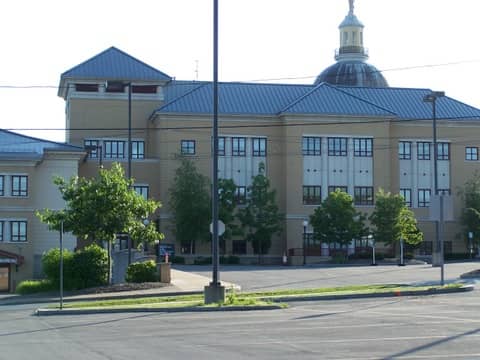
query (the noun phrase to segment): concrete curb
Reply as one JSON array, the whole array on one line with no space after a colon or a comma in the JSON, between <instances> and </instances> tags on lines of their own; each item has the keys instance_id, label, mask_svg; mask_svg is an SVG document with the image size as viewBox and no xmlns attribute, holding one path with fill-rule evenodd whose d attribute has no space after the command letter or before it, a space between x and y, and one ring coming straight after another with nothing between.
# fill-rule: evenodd
<instances>
[{"instance_id":1,"label":"concrete curb","mask_svg":"<svg viewBox=\"0 0 480 360\"><path fill-rule=\"evenodd\" d=\"M274 305L256 306L237 306L215 307L194 307L172 308L155 308L149 307L127 308L103 309L37 309L34 315L41 316L64 315L110 314L108 313L125 313L154 312L167 313L190 312L238 311L278 310L283 308L282 305ZM355 294L335 295L291 297L282 297L268 300L276 302L295 302L308 301L331 300L357 299L370 298L414 296L422 296L429 295L446 294L462 292L473 291L474 285L466 285L458 288L454 288L438 289L434 288L416 291L410 290L401 292L393 291L381 293Z\"/></svg>"}]
</instances>

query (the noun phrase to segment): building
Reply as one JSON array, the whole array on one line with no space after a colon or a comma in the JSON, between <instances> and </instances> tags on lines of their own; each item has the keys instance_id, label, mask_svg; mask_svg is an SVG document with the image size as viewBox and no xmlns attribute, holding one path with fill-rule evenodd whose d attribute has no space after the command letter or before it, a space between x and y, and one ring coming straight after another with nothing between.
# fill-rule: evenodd
<instances>
[{"instance_id":1,"label":"building","mask_svg":"<svg viewBox=\"0 0 480 360\"><path fill-rule=\"evenodd\" d=\"M335 64L320 74L313 85L219 83L219 177L234 179L238 196L242 197L261 161L265 163L267 175L276 190L281 211L285 216L284 232L274 241L270 253L272 261L278 261L286 251L304 248L303 223L332 189L340 188L352 195L359 210L369 213L374 207L374 194L380 189L402 194L415 213L426 236L423 252L430 253L434 236L434 225L429 219L429 206L434 187L434 161L432 141L432 103L423 101L432 93L431 89L391 88L377 69L365 62L367 55L363 45L363 26L354 14L352 0L349 13L340 27L341 40ZM164 205L157 216L168 243L175 240L169 229L168 193L180 155L192 158L201 172L207 175L211 174L212 82L179 81L116 48L112 47L61 74L58 95L65 99L67 140L73 145L91 149L89 159L79 167L79 175L94 176L99 160L106 166L113 161L119 161L128 166L128 139L131 138L131 172L137 190L144 195L160 200ZM438 135L438 190L454 197L454 221L447 224L445 230L446 252L465 252L465 242L455 237L460 231L458 220L462 205L455 191L470 178L479 165L478 150L480 143L480 110L446 96L435 100ZM221 251L247 257L253 255L252 247L242 239L234 239ZM309 254L328 254L328 245L308 243ZM210 244L198 244L194 252L202 256L210 253ZM176 243L177 254L183 250Z\"/></svg>"},{"instance_id":2,"label":"building","mask_svg":"<svg viewBox=\"0 0 480 360\"><path fill-rule=\"evenodd\" d=\"M41 260L42 254L49 249L59 246L59 232L50 231L35 215L35 211L43 208L58 209L64 208L64 202L58 189L53 183L53 177L57 175L68 178L77 174L79 161L86 156L82 148L21 135L0 129L0 291L13 291L18 283L23 280L37 278L42 275ZM72 235L65 234L65 248L73 250L76 244L76 240Z\"/></svg>"}]
</instances>

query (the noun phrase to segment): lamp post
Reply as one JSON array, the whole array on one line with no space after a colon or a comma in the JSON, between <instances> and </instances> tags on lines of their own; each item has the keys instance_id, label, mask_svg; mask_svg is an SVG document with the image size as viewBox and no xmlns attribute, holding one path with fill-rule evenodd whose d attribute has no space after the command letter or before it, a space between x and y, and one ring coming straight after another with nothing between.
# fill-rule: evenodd
<instances>
[{"instance_id":1,"label":"lamp post","mask_svg":"<svg viewBox=\"0 0 480 360\"><path fill-rule=\"evenodd\" d=\"M124 88L128 86L128 128L127 151L128 156L127 161L127 177L130 182L132 175L132 139L131 141L132 135L132 82L112 81L106 81L106 89L112 89L113 92L124 92ZM128 265L132 264L131 263L131 244L130 233L128 239Z\"/></svg>"},{"instance_id":2,"label":"lamp post","mask_svg":"<svg viewBox=\"0 0 480 360\"><path fill-rule=\"evenodd\" d=\"M435 196L439 195L438 180L438 157L437 134L437 124L436 103L438 99L445 96L445 92L441 91L432 91L431 93L424 96L422 101L432 104L432 123L433 127L434 169L434 192ZM436 247L435 252L437 253L437 257L440 264L441 272L441 285L445 284L444 283L444 270L443 247L443 243L440 236L440 226L442 225L443 219L439 219L441 221L435 220L435 229ZM442 210L443 203L442 199L440 199L440 217L442 217Z\"/></svg>"},{"instance_id":3,"label":"lamp post","mask_svg":"<svg viewBox=\"0 0 480 360\"><path fill-rule=\"evenodd\" d=\"M102 157L103 159L102 152L102 146L100 145L85 145L84 148L90 155L91 158L93 153L95 153L96 157L98 157L99 167L102 167ZM98 150L98 154L96 153Z\"/></svg>"},{"instance_id":4,"label":"lamp post","mask_svg":"<svg viewBox=\"0 0 480 360\"><path fill-rule=\"evenodd\" d=\"M470 259L474 258L473 257L473 232L469 231L468 233L469 245L469 251Z\"/></svg>"},{"instance_id":5,"label":"lamp post","mask_svg":"<svg viewBox=\"0 0 480 360\"><path fill-rule=\"evenodd\" d=\"M306 247L307 234L308 220L304 220L303 223L303 265L306 265L306 255L307 245Z\"/></svg>"},{"instance_id":6,"label":"lamp post","mask_svg":"<svg viewBox=\"0 0 480 360\"><path fill-rule=\"evenodd\" d=\"M371 265L373 266L377 266L376 260L376 256L375 252L376 250L375 246L375 242L372 234L369 234L367 238L369 243L372 248L372 261Z\"/></svg>"}]
</instances>

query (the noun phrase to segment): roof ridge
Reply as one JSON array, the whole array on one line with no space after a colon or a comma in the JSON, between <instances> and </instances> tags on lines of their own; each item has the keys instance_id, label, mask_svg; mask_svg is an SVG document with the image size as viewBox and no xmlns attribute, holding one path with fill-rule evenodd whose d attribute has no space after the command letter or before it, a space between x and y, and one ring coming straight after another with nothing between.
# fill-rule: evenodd
<instances>
[{"instance_id":1,"label":"roof ridge","mask_svg":"<svg viewBox=\"0 0 480 360\"><path fill-rule=\"evenodd\" d=\"M290 108L297 104L308 96L309 96L315 91L319 88L325 86L323 85L327 85L327 84L323 82L319 84L314 86L313 87L312 89L293 101L289 104L288 104L275 115L279 115L282 113L286 111Z\"/></svg>"},{"instance_id":2,"label":"roof ridge","mask_svg":"<svg viewBox=\"0 0 480 360\"><path fill-rule=\"evenodd\" d=\"M389 109L383 107L370 101L353 94L349 93L349 92L342 89L338 88L334 85L326 84L337 91L341 92L349 96L361 101L378 108L389 113L393 115L398 116L398 114ZM385 89L387 88L382 88L378 87L375 89ZM364 88L369 89L371 88L365 87L361 87ZM349 87L352 88L354 87Z\"/></svg>"},{"instance_id":3,"label":"roof ridge","mask_svg":"<svg viewBox=\"0 0 480 360\"><path fill-rule=\"evenodd\" d=\"M46 139L43 139L18 133L9 130L3 129L0 128L0 132L6 133L13 136L17 136L23 138L40 142L52 144L61 146L70 147L74 149L83 150L83 148L78 146L72 145L65 142L59 142Z\"/></svg>"}]
</instances>

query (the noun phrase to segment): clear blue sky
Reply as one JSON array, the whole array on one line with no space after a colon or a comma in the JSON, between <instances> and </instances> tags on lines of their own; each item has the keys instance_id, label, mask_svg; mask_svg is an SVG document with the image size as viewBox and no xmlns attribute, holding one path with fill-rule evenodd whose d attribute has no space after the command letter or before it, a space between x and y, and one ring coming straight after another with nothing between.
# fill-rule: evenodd
<instances>
[{"instance_id":1,"label":"clear blue sky","mask_svg":"<svg viewBox=\"0 0 480 360\"><path fill-rule=\"evenodd\" d=\"M196 62L199 80L211 80L212 56L212 0L88 0L76 1L54 0L15 0L2 3L0 30L2 34L2 56L0 60L0 123L2 128L13 129L64 128L64 101L56 95L61 73L111 46L115 46L177 79L187 80L196 79ZM478 22L480 0L355 0L355 13L365 26L364 42L370 53L369 61L383 72L392 87L424 87L445 91L449 96L480 108L480 93L477 89L480 82L480 54ZM220 0L220 54L219 77L220 81L247 81L275 79L279 82L312 83L317 75L333 62L334 51L339 45L338 26L348 12L348 0ZM63 141L63 131L17 130L28 135Z\"/></svg>"}]
</instances>

